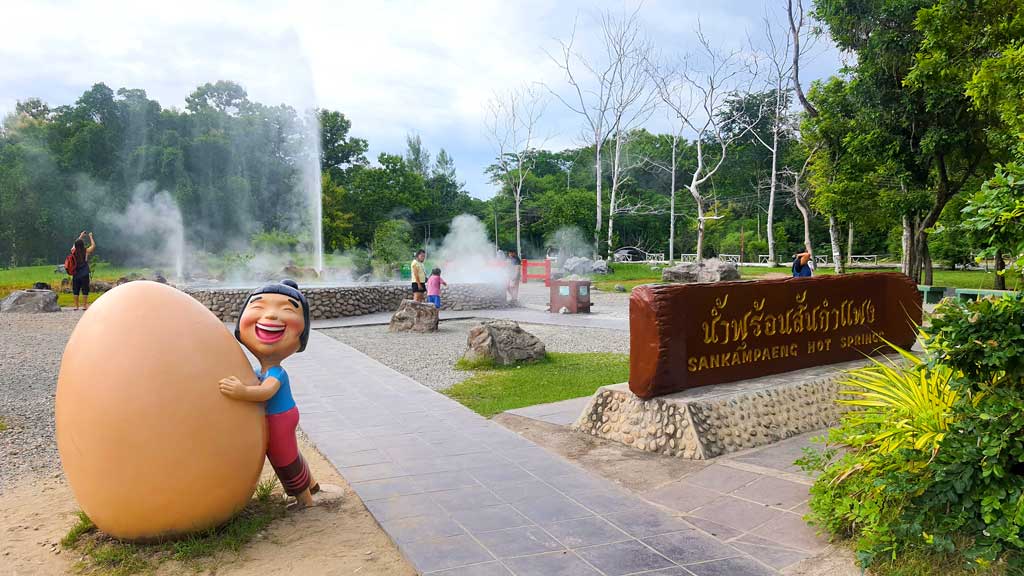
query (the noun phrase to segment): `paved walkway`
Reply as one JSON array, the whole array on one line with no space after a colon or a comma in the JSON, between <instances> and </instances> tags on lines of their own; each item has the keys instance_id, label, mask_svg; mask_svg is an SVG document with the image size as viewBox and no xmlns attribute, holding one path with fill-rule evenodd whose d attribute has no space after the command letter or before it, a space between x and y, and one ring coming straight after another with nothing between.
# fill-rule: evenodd
<instances>
[{"instance_id":1,"label":"paved walkway","mask_svg":"<svg viewBox=\"0 0 1024 576\"><path fill-rule=\"evenodd\" d=\"M804 434L770 445L723 456L708 462L707 466L645 491L640 496L649 502L661 505L681 515L688 521L715 535L719 540L749 553L761 561L781 570L820 552L829 546L826 538L819 536L802 518L808 511L809 488L814 480L792 463L801 456L813 437L822 435L823 430ZM512 414L565 427L575 421L591 397L585 397L507 411Z\"/></svg>"},{"instance_id":2,"label":"paved walkway","mask_svg":"<svg viewBox=\"0 0 1024 576\"><path fill-rule=\"evenodd\" d=\"M646 574L664 576L771 576L779 573L737 545L724 543L703 528L621 489L429 389L329 337L313 331L306 351L286 361L305 433L354 488L367 507L417 569L426 574L467 575L565 576ZM728 476L708 482L734 481Z\"/></svg>"},{"instance_id":3,"label":"paved walkway","mask_svg":"<svg viewBox=\"0 0 1024 576\"><path fill-rule=\"evenodd\" d=\"M567 426L575 422L591 400L591 395L579 398L572 399L551 403L537 405L506 411L511 414L542 421L562 426Z\"/></svg>"}]
</instances>

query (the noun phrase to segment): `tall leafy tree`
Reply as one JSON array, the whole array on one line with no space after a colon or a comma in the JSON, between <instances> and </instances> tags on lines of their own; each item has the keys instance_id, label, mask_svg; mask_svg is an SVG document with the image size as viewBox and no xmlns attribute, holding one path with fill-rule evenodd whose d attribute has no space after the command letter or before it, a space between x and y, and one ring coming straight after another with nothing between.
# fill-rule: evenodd
<instances>
[{"instance_id":1,"label":"tall leafy tree","mask_svg":"<svg viewBox=\"0 0 1024 576\"><path fill-rule=\"evenodd\" d=\"M849 68L850 79L848 89L857 107L856 130L879 140L872 148L880 156L870 160L877 167L888 166L908 183L906 188L928 190L932 196L930 206L920 219L912 222L910 254L907 273L913 278L931 283L931 265L927 249L927 231L935 224L949 200L992 161L986 131L988 125L986 113L972 106L961 85L949 82L942 74L915 69L918 54L925 46L925 37L916 23L920 12L935 5L935 0L818 0L815 13L827 26L830 34L839 47L856 55L856 64Z\"/></svg>"}]
</instances>

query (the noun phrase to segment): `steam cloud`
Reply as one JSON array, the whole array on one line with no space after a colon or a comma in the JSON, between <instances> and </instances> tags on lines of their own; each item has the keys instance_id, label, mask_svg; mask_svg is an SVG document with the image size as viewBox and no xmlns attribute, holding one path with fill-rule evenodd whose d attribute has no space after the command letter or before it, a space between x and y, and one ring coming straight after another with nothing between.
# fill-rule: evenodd
<instances>
[{"instance_id":1,"label":"steam cloud","mask_svg":"<svg viewBox=\"0 0 1024 576\"><path fill-rule=\"evenodd\" d=\"M427 249L432 261L436 262L442 271L442 276L447 282L504 284L510 276L511 268L504 258L498 258L494 245L488 237L484 224L475 216L464 214L454 217L449 231L438 248Z\"/></svg>"}]
</instances>

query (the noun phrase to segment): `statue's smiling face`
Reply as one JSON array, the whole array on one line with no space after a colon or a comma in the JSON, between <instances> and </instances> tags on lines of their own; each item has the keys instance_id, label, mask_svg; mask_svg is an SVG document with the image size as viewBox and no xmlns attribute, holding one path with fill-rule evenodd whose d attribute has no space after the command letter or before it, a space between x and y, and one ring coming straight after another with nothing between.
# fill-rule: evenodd
<instances>
[{"instance_id":1,"label":"statue's smiling face","mask_svg":"<svg viewBox=\"0 0 1024 576\"><path fill-rule=\"evenodd\" d=\"M251 298L243 311L239 324L239 329L242 343L255 355L260 358L273 358L279 361L296 352L300 345L300 337L304 329L304 318L301 305L298 301L283 294L258 294Z\"/></svg>"}]
</instances>

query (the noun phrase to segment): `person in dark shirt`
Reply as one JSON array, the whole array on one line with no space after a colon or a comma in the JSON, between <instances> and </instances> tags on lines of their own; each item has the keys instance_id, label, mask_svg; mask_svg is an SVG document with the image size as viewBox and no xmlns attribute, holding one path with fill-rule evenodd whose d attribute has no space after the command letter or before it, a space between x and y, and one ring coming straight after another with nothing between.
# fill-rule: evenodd
<instances>
[{"instance_id":1,"label":"person in dark shirt","mask_svg":"<svg viewBox=\"0 0 1024 576\"><path fill-rule=\"evenodd\" d=\"M74 271L72 275L72 291L74 295L74 302L75 310L88 308L88 300L90 289L90 273L89 260L96 247L93 234L82 231L71 248L71 253L75 261ZM83 240L87 234L90 244L86 247ZM78 299L80 294L82 294L81 307Z\"/></svg>"},{"instance_id":2,"label":"person in dark shirt","mask_svg":"<svg viewBox=\"0 0 1024 576\"><path fill-rule=\"evenodd\" d=\"M521 278L521 265L522 263L515 250L508 250L508 258L511 268L508 286L509 301L514 304L518 302L518 295Z\"/></svg>"}]
</instances>

